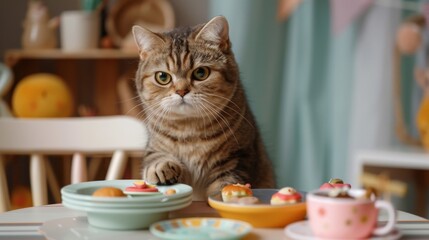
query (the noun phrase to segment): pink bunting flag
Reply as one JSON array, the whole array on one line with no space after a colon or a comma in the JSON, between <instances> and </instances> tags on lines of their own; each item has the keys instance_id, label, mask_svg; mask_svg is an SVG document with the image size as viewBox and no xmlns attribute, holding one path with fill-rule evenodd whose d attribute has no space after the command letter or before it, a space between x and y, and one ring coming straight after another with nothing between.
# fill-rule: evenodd
<instances>
[{"instance_id":1,"label":"pink bunting flag","mask_svg":"<svg viewBox=\"0 0 429 240\"><path fill-rule=\"evenodd\" d=\"M429 28L429 3L425 3L423 6L423 14L425 18L426 27Z\"/></svg>"},{"instance_id":2,"label":"pink bunting flag","mask_svg":"<svg viewBox=\"0 0 429 240\"><path fill-rule=\"evenodd\" d=\"M331 28L332 32L336 35L346 29L355 19L359 17L367 10L374 0L330 0L331 10Z\"/></svg>"},{"instance_id":3,"label":"pink bunting flag","mask_svg":"<svg viewBox=\"0 0 429 240\"><path fill-rule=\"evenodd\" d=\"M277 17L278 21L283 21L285 20L291 15L301 2L303 0L278 0L278 2Z\"/></svg>"}]
</instances>

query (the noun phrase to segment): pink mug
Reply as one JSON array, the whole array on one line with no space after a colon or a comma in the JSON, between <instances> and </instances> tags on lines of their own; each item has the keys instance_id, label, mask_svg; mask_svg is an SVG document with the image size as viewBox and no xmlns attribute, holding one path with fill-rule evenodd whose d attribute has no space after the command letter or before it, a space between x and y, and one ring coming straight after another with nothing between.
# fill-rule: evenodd
<instances>
[{"instance_id":1,"label":"pink mug","mask_svg":"<svg viewBox=\"0 0 429 240\"><path fill-rule=\"evenodd\" d=\"M326 196L329 190L317 190L307 194L307 211L310 227L314 235L317 237L333 239L357 239L370 237L372 235L383 235L387 234L393 230L396 222L396 217L393 205L387 201L361 198L356 198L365 194L364 190L360 189L349 190L349 194L355 198L335 198ZM377 221L380 208L386 210L388 219L387 224L377 228Z\"/></svg>"}]
</instances>

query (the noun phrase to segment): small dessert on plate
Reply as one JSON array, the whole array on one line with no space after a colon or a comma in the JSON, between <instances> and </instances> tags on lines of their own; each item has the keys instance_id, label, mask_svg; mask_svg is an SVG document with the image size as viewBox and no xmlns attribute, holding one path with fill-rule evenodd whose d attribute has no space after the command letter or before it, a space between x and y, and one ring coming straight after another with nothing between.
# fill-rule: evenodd
<instances>
[{"instance_id":1,"label":"small dessert on plate","mask_svg":"<svg viewBox=\"0 0 429 240\"><path fill-rule=\"evenodd\" d=\"M253 196L253 193L250 187L250 184L246 184L244 185L240 184L236 183L238 184L231 184L224 187L221 191L222 200L225 202L238 202L239 199L245 197L249 197Z\"/></svg>"},{"instance_id":2,"label":"small dessert on plate","mask_svg":"<svg viewBox=\"0 0 429 240\"><path fill-rule=\"evenodd\" d=\"M168 196L176 194L176 190L174 188L170 188L168 189L164 192L165 193L163 194Z\"/></svg>"},{"instance_id":3,"label":"small dessert on plate","mask_svg":"<svg viewBox=\"0 0 429 240\"><path fill-rule=\"evenodd\" d=\"M113 187L103 187L98 189L94 192L93 192L92 196L97 197L124 197L126 196L121 189L120 189Z\"/></svg>"},{"instance_id":4,"label":"small dessert on plate","mask_svg":"<svg viewBox=\"0 0 429 240\"><path fill-rule=\"evenodd\" d=\"M353 197L349 195L349 189L347 188L333 188L328 191L328 197L337 198L353 198Z\"/></svg>"},{"instance_id":5,"label":"small dessert on plate","mask_svg":"<svg viewBox=\"0 0 429 240\"><path fill-rule=\"evenodd\" d=\"M154 194L158 194L160 193L156 185L152 185L145 182L146 181L140 180L142 181L135 181L133 186L126 187L124 193L132 195L137 195Z\"/></svg>"},{"instance_id":6,"label":"small dessert on plate","mask_svg":"<svg viewBox=\"0 0 429 240\"><path fill-rule=\"evenodd\" d=\"M321 185L319 189L324 189L341 188L346 188L350 189L351 187L351 185L347 183L344 183L342 179L336 178L331 178L328 183L325 183Z\"/></svg>"},{"instance_id":7,"label":"small dessert on plate","mask_svg":"<svg viewBox=\"0 0 429 240\"><path fill-rule=\"evenodd\" d=\"M237 200L237 203L241 205L251 205L259 203L259 199L256 197L252 196L248 196L246 197L242 197Z\"/></svg>"},{"instance_id":8,"label":"small dessert on plate","mask_svg":"<svg viewBox=\"0 0 429 240\"><path fill-rule=\"evenodd\" d=\"M302 197L300 193L295 190L294 188L290 187L285 187L281 189L276 193L272 195L270 203L273 205L280 205L285 204L296 203L301 202Z\"/></svg>"}]
</instances>

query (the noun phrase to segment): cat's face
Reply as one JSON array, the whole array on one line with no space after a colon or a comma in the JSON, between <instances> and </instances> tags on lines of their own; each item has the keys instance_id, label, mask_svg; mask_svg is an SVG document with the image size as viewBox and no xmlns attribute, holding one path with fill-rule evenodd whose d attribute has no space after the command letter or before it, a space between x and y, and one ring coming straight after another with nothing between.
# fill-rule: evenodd
<instances>
[{"instance_id":1,"label":"cat's face","mask_svg":"<svg viewBox=\"0 0 429 240\"><path fill-rule=\"evenodd\" d=\"M140 63L136 78L136 86L146 112L152 114L178 118L199 117L213 117L218 114L231 98L236 88L238 72L231 52L228 34L228 25L224 17L217 17L205 25L197 26L193 28L177 30L162 34L156 34L140 27L133 27L133 33L140 51Z\"/></svg>"}]
</instances>

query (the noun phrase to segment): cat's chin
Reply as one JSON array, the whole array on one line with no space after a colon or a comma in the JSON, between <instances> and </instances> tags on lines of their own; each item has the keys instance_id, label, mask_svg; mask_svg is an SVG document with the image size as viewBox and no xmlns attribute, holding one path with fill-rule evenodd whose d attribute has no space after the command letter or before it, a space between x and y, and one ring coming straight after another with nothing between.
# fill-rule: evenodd
<instances>
[{"instance_id":1,"label":"cat's chin","mask_svg":"<svg viewBox=\"0 0 429 240\"><path fill-rule=\"evenodd\" d=\"M201 112L200 114L192 105L186 103L182 103L172 108L170 111L171 114L177 117L186 117L184 118L192 117L196 117L200 116Z\"/></svg>"}]
</instances>

